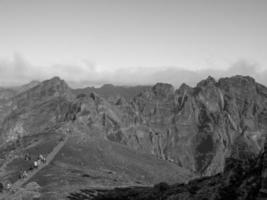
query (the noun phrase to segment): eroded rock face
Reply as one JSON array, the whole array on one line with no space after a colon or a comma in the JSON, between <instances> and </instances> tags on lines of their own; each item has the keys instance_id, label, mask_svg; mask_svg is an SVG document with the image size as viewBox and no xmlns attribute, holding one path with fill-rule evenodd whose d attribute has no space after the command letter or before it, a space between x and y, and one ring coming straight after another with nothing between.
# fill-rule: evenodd
<instances>
[{"instance_id":1,"label":"eroded rock face","mask_svg":"<svg viewBox=\"0 0 267 200\"><path fill-rule=\"evenodd\" d=\"M9 105L5 107L7 112L1 124L1 132L0 143L18 140L19 139L27 135L37 134L46 130L54 126L61 122L66 121L66 116L69 110L73 96L70 89L65 82L57 77L43 82L29 89L14 96L9 99Z\"/></svg>"},{"instance_id":2,"label":"eroded rock face","mask_svg":"<svg viewBox=\"0 0 267 200\"><path fill-rule=\"evenodd\" d=\"M237 158L258 154L263 145L263 135L267 130L267 89L250 77L237 76L233 77L220 79L217 83L211 76L199 83L193 88L184 84L176 90L170 84L159 83L149 89L145 90L130 100L117 96L105 99L95 93L74 95L72 91L65 82L57 77L42 83L14 97L11 106L13 110L5 119L2 124L2 138L16 139L20 136L38 133L54 126L70 122L74 130L81 135L89 135L93 137L103 137L109 140L123 144L135 150L152 154L161 159L167 160L201 175L212 175L222 171L225 164L225 158L232 156Z\"/></svg>"},{"instance_id":3,"label":"eroded rock face","mask_svg":"<svg viewBox=\"0 0 267 200\"><path fill-rule=\"evenodd\" d=\"M84 115L82 121L88 116L93 117L93 121L94 127L97 123L99 129L104 131L108 139L127 145L131 148L153 154L162 159L168 160L200 174L211 175L223 170L226 157L233 155L237 156L241 156L243 152L248 152L256 155L262 147L262 136L266 129L266 88L258 84L251 77L235 76L236 77L220 79L217 83L211 76L202 81L194 88L192 88L184 84L180 88L176 90L169 84L158 83L152 88L136 96L130 101L120 98L109 102L99 97L95 93L95 98L91 98L93 103L90 109L83 102L82 107L94 112L88 115ZM239 140L242 140L245 145L241 145ZM81 117L81 112L76 114ZM88 99L84 102L91 102Z\"/></svg>"}]
</instances>

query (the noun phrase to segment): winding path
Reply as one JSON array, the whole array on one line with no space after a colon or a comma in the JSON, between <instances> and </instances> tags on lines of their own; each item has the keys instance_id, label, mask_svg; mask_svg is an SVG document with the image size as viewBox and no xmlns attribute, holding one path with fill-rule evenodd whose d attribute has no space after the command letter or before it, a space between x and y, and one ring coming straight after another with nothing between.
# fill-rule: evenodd
<instances>
[{"instance_id":1,"label":"winding path","mask_svg":"<svg viewBox=\"0 0 267 200\"><path fill-rule=\"evenodd\" d=\"M68 135L66 135L66 137L56 145L52 151L48 154L46 158L46 162L42 164L36 169L30 173L29 174L26 178L20 179L13 184L11 190L12 191L16 191L26 183L41 170L45 167L48 166L55 157L66 143L70 136ZM12 196L16 194L11 194L7 193L6 195L2 196L0 196L0 199L12 199Z\"/></svg>"},{"instance_id":2,"label":"winding path","mask_svg":"<svg viewBox=\"0 0 267 200\"><path fill-rule=\"evenodd\" d=\"M36 169L25 178L24 179L20 179L16 182L14 183L12 188L15 189L20 187L28 181L41 170L45 167L50 164L50 163L55 157L65 144L67 141L69 137L70 136L67 136L63 139L65 140L60 141L54 148L47 156L46 158L46 162L42 164Z\"/></svg>"}]
</instances>

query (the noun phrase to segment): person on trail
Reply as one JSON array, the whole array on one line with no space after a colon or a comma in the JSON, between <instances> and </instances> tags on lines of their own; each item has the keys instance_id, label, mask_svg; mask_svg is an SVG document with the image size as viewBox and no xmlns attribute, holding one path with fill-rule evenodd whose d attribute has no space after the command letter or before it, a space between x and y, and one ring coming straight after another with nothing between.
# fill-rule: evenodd
<instances>
[{"instance_id":1,"label":"person on trail","mask_svg":"<svg viewBox=\"0 0 267 200\"><path fill-rule=\"evenodd\" d=\"M27 171L23 171L22 176L22 178L26 178L28 175Z\"/></svg>"},{"instance_id":2,"label":"person on trail","mask_svg":"<svg viewBox=\"0 0 267 200\"><path fill-rule=\"evenodd\" d=\"M31 157L29 153L26 153L25 155L25 159L26 161L31 160Z\"/></svg>"},{"instance_id":3,"label":"person on trail","mask_svg":"<svg viewBox=\"0 0 267 200\"><path fill-rule=\"evenodd\" d=\"M45 157L41 154L40 153L39 158L44 164L46 161Z\"/></svg>"},{"instance_id":4,"label":"person on trail","mask_svg":"<svg viewBox=\"0 0 267 200\"><path fill-rule=\"evenodd\" d=\"M12 186L11 183L7 183L6 188L8 191L10 190Z\"/></svg>"},{"instance_id":5,"label":"person on trail","mask_svg":"<svg viewBox=\"0 0 267 200\"><path fill-rule=\"evenodd\" d=\"M38 161L34 161L34 168L38 168Z\"/></svg>"},{"instance_id":6,"label":"person on trail","mask_svg":"<svg viewBox=\"0 0 267 200\"><path fill-rule=\"evenodd\" d=\"M37 161L38 166L40 166L42 162L39 158Z\"/></svg>"}]
</instances>

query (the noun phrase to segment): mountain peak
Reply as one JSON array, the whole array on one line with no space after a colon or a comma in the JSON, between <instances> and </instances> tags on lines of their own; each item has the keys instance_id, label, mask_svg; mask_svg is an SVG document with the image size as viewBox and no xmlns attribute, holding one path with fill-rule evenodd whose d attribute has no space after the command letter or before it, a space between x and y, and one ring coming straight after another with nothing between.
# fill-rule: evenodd
<instances>
[{"instance_id":1,"label":"mountain peak","mask_svg":"<svg viewBox=\"0 0 267 200\"><path fill-rule=\"evenodd\" d=\"M239 91L240 94L245 95L252 94L256 92L256 85L257 85L255 81L252 77L248 76L245 76L238 75L231 77L221 78L218 82L219 87L222 88L223 88L228 91L233 91L231 92L235 93Z\"/></svg>"},{"instance_id":2,"label":"mountain peak","mask_svg":"<svg viewBox=\"0 0 267 200\"><path fill-rule=\"evenodd\" d=\"M206 86L211 85L215 85L216 84L216 80L211 76L208 76L207 78L201 81L197 84L197 87Z\"/></svg>"},{"instance_id":3,"label":"mountain peak","mask_svg":"<svg viewBox=\"0 0 267 200\"><path fill-rule=\"evenodd\" d=\"M152 88L153 91L162 91L162 93L165 89L166 92L170 92L172 91L173 93L174 89L174 88L171 84L167 83L156 83Z\"/></svg>"},{"instance_id":4,"label":"mountain peak","mask_svg":"<svg viewBox=\"0 0 267 200\"><path fill-rule=\"evenodd\" d=\"M48 79L42 82L45 83L60 83L64 82L65 84L65 81L61 79L59 78L61 77L56 76L54 77L50 78L52 79Z\"/></svg>"},{"instance_id":5,"label":"mountain peak","mask_svg":"<svg viewBox=\"0 0 267 200\"><path fill-rule=\"evenodd\" d=\"M183 91L192 89L190 86L184 83L182 83L180 87L178 89L179 91Z\"/></svg>"},{"instance_id":6,"label":"mountain peak","mask_svg":"<svg viewBox=\"0 0 267 200\"><path fill-rule=\"evenodd\" d=\"M53 97L63 96L69 99L73 98L73 96L71 90L68 86L66 82L58 77L53 77L52 79L46 80L42 82L36 86L25 91L18 95L14 98L18 105L21 106L26 105L24 104L29 104L29 102L35 102L41 100L42 100Z\"/></svg>"},{"instance_id":7,"label":"mountain peak","mask_svg":"<svg viewBox=\"0 0 267 200\"><path fill-rule=\"evenodd\" d=\"M174 88L171 84L165 83L156 83L152 88L152 92L153 90L154 94L161 96L168 96L168 94L173 93L174 93Z\"/></svg>"}]
</instances>

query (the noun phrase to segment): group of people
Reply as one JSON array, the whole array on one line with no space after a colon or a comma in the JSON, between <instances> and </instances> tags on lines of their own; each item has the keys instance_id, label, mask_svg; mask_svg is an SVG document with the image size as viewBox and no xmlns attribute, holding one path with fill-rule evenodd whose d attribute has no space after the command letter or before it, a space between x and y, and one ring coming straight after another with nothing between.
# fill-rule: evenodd
<instances>
[{"instance_id":1,"label":"group of people","mask_svg":"<svg viewBox=\"0 0 267 200\"><path fill-rule=\"evenodd\" d=\"M12 184L9 182L2 182L4 183L0 182L0 193L2 193L6 191L11 191L12 188Z\"/></svg>"},{"instance_id":2,"label":"group of people","mask_svg":"<svg viewBox=\"0 0 267 200\"><path fill-rule=\"evenodd\" d=\"M41 163L45 163L46 161L46 159L41 153L38 158L38 160L34 161L34 168L38 168L41 164Z\"/></svg>"},{"instance_id":3,"label":"group of people","mask_svg":"<svg viewBox=\"0 0 267 200\"><path fill-rule=\"evenodd\" d=\"M33 169L37 169L42 163L46 163L46 159L41 153L38 157L38 159L33 161L33 166L29 168L29 170L28 171L26 170L22 171L21 169L21 172L19 176L19 178L26 178L28 176L28 172L33 170ZM25 156L25 160L27 161L31 161L32 159L32 158L29 153L26 153Z\"/></svg>"},{"instance_id":4,"label":"group of people","mask_svg":"<svg viewBox=\"0 0 267 200\"><path fill-rule=\"evenodd\" d=\"M31 167L27 170L23 170L21 169L19 174L19 178L22 179L26 178L27 177L28 177L30 171L31 171L37 168L43 163L43 164L46 163L46 158L41 153L38 157L38 159L33 161L33 166ZM12 190L12 186L11 182L1 183L0 181L0 193L4 192L5 191L10 191ZM32 159L31 155L28 153L26 153L24 157L25 160L27 161L31 161Z\"/></svg>"}]
</instances>

